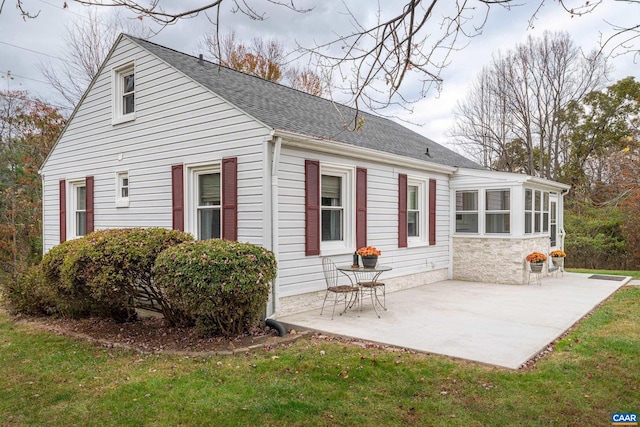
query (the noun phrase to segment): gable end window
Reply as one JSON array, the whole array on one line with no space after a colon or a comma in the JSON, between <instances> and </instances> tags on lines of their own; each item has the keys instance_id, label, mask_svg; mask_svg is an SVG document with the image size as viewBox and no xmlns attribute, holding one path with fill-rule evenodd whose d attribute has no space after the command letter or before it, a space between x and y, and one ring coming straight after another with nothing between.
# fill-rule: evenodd
<instances>
[{"instance_id":1,"label":"gable end window","mask_svg":"<svg viewBox=\"0 0 640 427\"><path fill-rule=\"evenodd\" d=\"M135 69L133 63L131 63L113 70L112 79L112 90L113 116L112 120L113 124L117 124L135 119L136 103Z\"/></svg>"}]
</instances>

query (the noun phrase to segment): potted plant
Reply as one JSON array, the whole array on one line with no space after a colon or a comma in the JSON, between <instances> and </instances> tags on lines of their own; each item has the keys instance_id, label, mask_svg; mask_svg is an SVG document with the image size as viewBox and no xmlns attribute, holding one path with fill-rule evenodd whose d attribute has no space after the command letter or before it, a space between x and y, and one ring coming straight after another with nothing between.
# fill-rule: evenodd
<instances>
[{"instance_id":1,"label":"potted plant","mask_svg":"<svg viewBox=\"0 0 640 427\"><path fill-rule=\"evenodd\" d=\"M542 271L543 263L547 260L547 256L542 253L535 251L526 256L526 260L531 264L531 271L536 273L540 273Z\"/></svg>"},{"instance_id":2,"label":"potted plant","mask_svg":"<svg viewBox=\"0 0 640 427\"><path fill-rule=\"evenodd\" d=\"M377 263L378 257L382 252L373 246L367 246L358 249L357 252L362 258L362 263L364 268L374 268Z\"/></svg>"},{"instance_id":3,"label":"potted plant","mask_svg":"<svg viewBox=\"0 0 640 427\"><path fill-rule=\"evenodd\" d=\"M557 266L561 266L563 264L563 260L566 256L566 253L562 250L555 250L550 253L550 256L552 260L553 265Z\"/></svg>"}]
</instances>

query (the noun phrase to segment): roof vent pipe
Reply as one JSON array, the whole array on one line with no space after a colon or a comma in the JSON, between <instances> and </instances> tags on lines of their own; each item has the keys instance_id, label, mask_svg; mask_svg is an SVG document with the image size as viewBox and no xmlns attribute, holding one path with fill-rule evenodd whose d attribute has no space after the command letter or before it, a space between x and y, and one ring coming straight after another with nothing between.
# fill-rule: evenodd
<instances>
[{"instance_id":1,"label":"roof vent pipe","mask_svg":"<svg viewBox=\"0 0 640 427\"><path fill-rule=\"evenodd\" d=\"M199 63L201 65L205 64L204 63L203 58L203 54L199 54L198 64Z\"/></svg>"},{"instance_id":2,"label":"roof vent pipe","mask_svg":"<svg viewBox=\"0 0 640 427\"><path fill-rule=\"evenodd\" d=\"M425 155L426 155L430 157L431 157L429 150L429 147L426 147Z\"/></svg>"}]
</instances>

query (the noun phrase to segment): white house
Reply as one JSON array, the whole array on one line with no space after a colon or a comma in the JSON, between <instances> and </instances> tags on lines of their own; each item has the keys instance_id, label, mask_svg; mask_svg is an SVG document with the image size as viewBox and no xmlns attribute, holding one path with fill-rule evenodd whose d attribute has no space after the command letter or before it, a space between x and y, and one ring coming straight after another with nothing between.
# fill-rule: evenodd
<instances>
[{"instance_id":1,"label":"white house","mask_svg":"<svg viewBox=\"0 0 640 427\"><path fill-rule=\"evenodd\" d=\"M354 111L333 102L250 76L137 38L121 34L41 169L43 182L44 250L97 229L124 227L164 227L185 230L202 239L219 237L262 245L276 253L279 269L267 311L272 317L320 306L325 288L320 256L330 256L339 264L349 264L356 248L370 244L382 250L381 262L394 268L383 276L389 290L411 287L449 278L521 285L526 279L525 255L534 250L546 253L563 245L563 196L569 186L529 176L488 171L448 149L389 120L365 113L361 131L344 131L342 124Z\"/></svg>"}]
</instances>

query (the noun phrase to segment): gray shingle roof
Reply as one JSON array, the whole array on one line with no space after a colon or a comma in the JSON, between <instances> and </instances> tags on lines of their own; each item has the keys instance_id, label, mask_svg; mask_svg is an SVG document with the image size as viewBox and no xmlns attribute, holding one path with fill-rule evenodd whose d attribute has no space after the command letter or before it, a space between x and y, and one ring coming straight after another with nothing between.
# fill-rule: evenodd
<instances>
[{"instance_id":1,"label":"gray shingle roof","mask_svg":"<svg viewBox=\"0 0 640 427\"><path fill-rule=\"evenodd\" d=\"M480 165L391 120L363 112L364 124L360 131L343 131L344 118L352 118L356 111L349 107L278 84L220 66L207 61L200 62L198 58L137 38L126 36L135 43L218 95L272 128L344 143L444 165L478 169L483 169ZM427 148L430 155L426 155Z\"/></svg>"}]
</instances>

